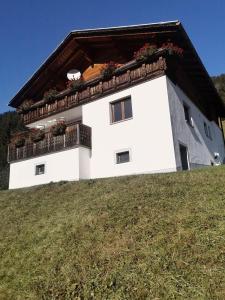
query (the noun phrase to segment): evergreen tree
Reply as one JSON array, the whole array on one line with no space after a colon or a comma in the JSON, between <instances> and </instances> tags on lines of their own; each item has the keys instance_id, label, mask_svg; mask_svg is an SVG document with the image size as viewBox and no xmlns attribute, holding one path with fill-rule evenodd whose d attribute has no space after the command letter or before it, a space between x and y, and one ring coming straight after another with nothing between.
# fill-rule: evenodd
<instances>
[{"instance_id":1,"label":"evergreen tree","mask_svg":"<svg viewBox=\"0 0 225 300\"><path fill-rule=\"evenodd\" d=\"M216 76L212 77L212 79L217 90L225 105L225 74L221 74L220 76Z\"/></svg>"},{"instance_id":2,"label":"evergreen tree","mask_svg":"<svg viewBox=\"0 0 225 300\"><path fill-rule=\"evenodd\" d=\"M10 135L14 132L24 129L24 126L20 118L16 112L5 112L7 113L0 114L0 189L4 189L8 188L9 168L7 161L7 153L8 145L10 141Z\"/></svg>"}]
</instances>

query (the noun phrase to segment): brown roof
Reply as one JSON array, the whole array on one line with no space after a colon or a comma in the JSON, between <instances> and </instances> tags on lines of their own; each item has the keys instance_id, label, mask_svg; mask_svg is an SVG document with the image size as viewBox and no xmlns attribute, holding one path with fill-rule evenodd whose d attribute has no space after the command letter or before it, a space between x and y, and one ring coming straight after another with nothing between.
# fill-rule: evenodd
<instances>
[{"instance_id":1,"label":"brown roof","mask_svg":"<svg viewBox=\"0 0 225 300\"><path fill-rule=\"evenodd\" d=\"M132 59L134 51L138 50L145 42L160 43L171 41L184 49L184 56L182 62L183 68L203 98L209 99L207 101L213 101L222 115L225 115L224 107L220 98L206 70L182 25L179 21L173 21L159 23L129 26L82 30L72 31L58 47L41 66L8 104L13 107L18 107L23 100L31 98L37 101L41 98L43 93L53 85L55 80L66 80L65 76L68 70L75 68L83 72L91 65L104 63L108 61L113 60L119 63L124 63Z\"/></svg>"}]
</instances>

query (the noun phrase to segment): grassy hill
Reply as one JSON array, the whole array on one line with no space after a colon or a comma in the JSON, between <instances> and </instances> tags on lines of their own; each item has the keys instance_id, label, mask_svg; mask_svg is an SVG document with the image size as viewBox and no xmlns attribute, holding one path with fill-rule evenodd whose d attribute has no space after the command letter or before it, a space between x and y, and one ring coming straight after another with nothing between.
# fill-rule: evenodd
<instances>
[{"instance_id":1,"label":"grassy hill","mask_svg":"<svg viewBox=\"0 0 225 300\"><path fill-rule=\"evenodd\" d=\"M135 176L69 183L64 182L19 190L0 192L0 299L61 299L65 300L70 299L225 299L225 167L212 167L200 170L170 174Z\"/></svg>"}]
</instances>

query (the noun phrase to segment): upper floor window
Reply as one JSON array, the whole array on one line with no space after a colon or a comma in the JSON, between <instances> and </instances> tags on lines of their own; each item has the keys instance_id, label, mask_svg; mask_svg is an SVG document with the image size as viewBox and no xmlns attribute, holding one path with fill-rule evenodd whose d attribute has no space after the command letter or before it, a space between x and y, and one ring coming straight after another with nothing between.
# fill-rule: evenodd
<instances>
[{"instance_id":1,"label":"upper floor window","mask_svg":"<svg viewBox=\"0 0 225 300\"><path fill-rule=\"evenodd\" d=\"M208 138L208 128L206 123L204 121L204 128L205 134Z\"/></svg>"},{"instance_id":2,"label":"upper floor window","mask_svg":"<svg viewBox=\"0 0 225 300\"><path fill-rule=\"evenodd\" d=\"M207 125L205 121L204 123L204 127L205 135L210 139L212 139L211 131L210 126Z\"/></svg>"},{"instance_id":3,"label":"upper floor window","mask_svg":"<svg viewBox=\"0 0 225 300\"><path fill-rule=\"evenodd\" d=\"M184 103L183 106L184 112L185 120L190 126L191 124L190 109L185 103Z\"/></svg>"},{"instance_id":4,"label":"upper floor window","mask_svg":"<svg viewBox=\"0 0 225 300\"><path fill-rule=\"evenodd\" d=\"M211 130L209 125L208 127L208 135L210 139L212 139Z\"/></svg>"},{"instance_id":5,"label":"upper floor window","mask_svg":"<svg viewBox=\"0 0 225 300\"><path fill-rule=\"evenodd\" d=\"M113 123L131 118L132 118L133 114L132 115L132 110L131 97L127 97L127 98L122 99L111 103L111 117L112 123Z\"/></svg>"}]
</instances>

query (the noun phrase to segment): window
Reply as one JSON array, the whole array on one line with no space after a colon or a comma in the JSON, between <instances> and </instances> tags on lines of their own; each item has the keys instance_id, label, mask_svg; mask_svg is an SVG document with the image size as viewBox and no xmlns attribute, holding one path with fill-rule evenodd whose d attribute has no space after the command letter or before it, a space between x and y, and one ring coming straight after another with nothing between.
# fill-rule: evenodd
<instances>
[{"instance_id":1,"label":"window","mask_svg":"<svg viewBox=\"0 0 225 300\"><path fill-rule=\"evenodd\" d=\"M39 164L41 165L36 165L35 171L35 175L41 175L45 173L45 164Z\"/></svg>"},{"instance_id":2,"label":"window","mask_svg":"<svg viewBox=\"0 0 225 300\"><path fill-rule=\"evenodd\" d=\"M205 134L208 138L212 140L212 138L210 126L207 125L205 121L204 124L204 128Z\"/></svg>"},{"instance_id":3,"label":"window","mask_svg":"<svg viewBox=\"0 0 225 300\"><path fill-rule=\"evenodd\" d=\"M116 154L116 162L117 164L129 162L130 160L130 156L129 151L125 151L117 153Z\"/></svg>"},{"instance_id":4,"label":"window","mask_svg":"<svg viewBox=\"0 0 225 300\"><path fill-rule=\"evenodd\" d=\"M179 144L180 151L181 167L182 170L189 170L189 164L188 155L188 151L187 147L181 144Z\"/></svg>"},{"instance_id":5,"label":"window","mask_svg":"<svg viewBox=\"0 0 225 300\"><path fill-rule=\"evenodd\" d=\"M112 123L119 122L117 121L125 120L131 118L132 118L132 112L131 97L127 97L129 98L122 99L118 101L111 103L111 119Z\"/></svg>"},{"instance_id":6,"label":"window","mask_svg":"<svg viewBox=\"0 0 225 300\"><path fill-rule=\"evenodd\" d=\"M208 138L208 128L206 123L204 121L204 128L205 134Z\"/></svg>"},{"instance_id":7,"label":"window","mask_svg":"<svg viewBox=\"0 0 225 300\"><path fill-rule=\"evenodd\" d=\"M191 124L190 109L186 104L185 104L183 104L184 112L185 120L190 126Z\"/></svg>"},{"instance_id":8,"label":"window","mask_svg":"<svg viewBox=\"0 0 225 300\"><path fill-rule=\"evenodd\" d=\"M212 138L210 126L208 126L208 136L212 141Z\"/></svg>"}]
</instances>

